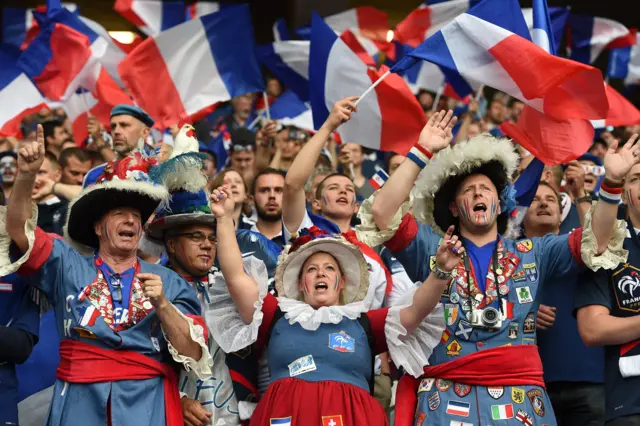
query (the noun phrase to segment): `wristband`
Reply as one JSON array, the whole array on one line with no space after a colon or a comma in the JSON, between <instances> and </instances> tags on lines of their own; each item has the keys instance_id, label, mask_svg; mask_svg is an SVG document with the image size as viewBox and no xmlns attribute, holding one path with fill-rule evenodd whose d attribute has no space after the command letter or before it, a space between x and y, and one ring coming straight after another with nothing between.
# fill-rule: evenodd
<instances>
[{"instance_id":1,"label":"wristband","mask_svg":"<svg viewBox=\"0 0 640 426\"><path fill-rule=\"evenodd\" d=\"M610 187L603 182L600 189L599 194L599 198L603 201L612 204L619 204L621 201L622 187Z\"/></svg>"},{"instance_id":2,"label":"wristband","mask_svg":"<svg viewBox=\"0 0 640 426\"><path fill-rule=\"evenodd\" d=\"M426 163L434 156L430 151L423 147L419 144L415 144L411 149L406 157L412 161L422 169L426 166Z\"/></svg>"},{"instance_id":3,"label":"wristband","mask_svg":"<svg viewBox=\"0 0 640 426\"><path fill-rule=\"evenodd\" d=\"M586 203L584 202L591 203L592 199L593 198L589 195L585 195L585 196L577 198L575 201L575 204Z\"/></svg>"}]
</instances>

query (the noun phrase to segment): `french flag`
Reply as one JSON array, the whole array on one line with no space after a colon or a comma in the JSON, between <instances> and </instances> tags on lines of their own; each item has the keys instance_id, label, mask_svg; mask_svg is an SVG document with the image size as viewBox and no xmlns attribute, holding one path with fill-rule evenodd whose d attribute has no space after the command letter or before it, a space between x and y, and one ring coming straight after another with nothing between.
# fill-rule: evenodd
<instances>
[{"instance_id":1,"label":"french flag","mask_svg":"<svg viewBox=\"0 0 640 426\"><path fill-rule=\"evenodd\" d=\"M186 10L186 14L187 19L195 19L208 14L218 12L223 6L218 2L197 1L188 5Z\"/></svg>"},{"instance_id":2,"label":"french flag","mask_svg":"<svg viewBox=\"0 0 640 426\"><path fill-rule=\"evenodd\" d=\"M0 69L0 135L5 136L12 136L17 135L20 131L20 123L23 118L40 110L47 107L46 103L44 98L29 78L18 66L14 58L9 57L0 50L0 61L3 65Z\"/></svg>"},{"instance_id":3,"label":"french flag","mask_svg":"<svg viewBox=\"0 0 640 426\"><path fill-rule=\"evenodd\" d=\"M426 1L411 13L402 21L396 26L394 37L397 40L412 47L416 47L425 40L442 29L446 25L459 15L465 12L475 5L480 0L451 0L428 5Z\"/></svg>"},{"instance_id":4,"label":"french flag","mask_svg":"<svg viewBox=\"0 0 640 426\"><path fill-rule=\"evenodd\" d=\"M593 63L601 52L605 49L632 46L636 43L636 34L620 23L609 19L584 15L570 14L568 22L570 30L569 34L570 58L576 61L588 64Z\"/></svg>"},{"instance_id":5,"label":"french flag","mask_svg":"<svg viewBox=\"0 0 640 426\"><path fill-rule=\"evenodd\" d=\"M637 84L640 82L640 38L638 38L633 46L611 49L610 54L610 59L607 74L609 77L623 79L626 85Z\"/></svg>"},{"instance_id":6,"label":"french flag","mask_svg":"<svg viewBox=\"0 0 640 426\"><path fill-rule=\"evenodd\" d=\"M47 7L43 5L36 8L2 8L2 23L1 27L2 35L1 39L3 44L9 45L18 48L24 47L25 42L30 38L28 34L37 29L38 23L35 18L34 12L46 12ZM61 6L77 15L78 11L77 5L72 3L62 3Z\"/></svg>"},{"instance_id":7,"label":"french flag","mask_svg":"<svg viewBox=\"0 0 640 426\"><path fill-rule=\"evenodd\" d=\"M154 36L160 33L184 22L186 18L185 13L185 1L140 0L116 0L113 9L130 22L135 25L145 34L149 36Z\"/></svg>"},{"instance_id":8,"label":"french flag","mask_svg":"<svg viewBox=\"0 0 640 426\"><path fill-rule=\"evenodd\" d=\"M597 129L609 126L630 126L640 124L640 112L630 101L608 84L605 83L605 88L609 105L609 110L606 119L602 120L596 120L592 121L593 126Z\"/></svg>"},{"instance_id":9,"label":"french flag","mask_svg":"<svg viewBox=\"0 0 640 426\"><path fill-rule=\"evenodd\" d=\"M358 112L353 115L350 121L342 125L338 130L342 140L357 143L376 150L393 151L404 155L413 146L426 122L424 112L402 78L396 75L391 74L378 85L373 92L358 104ZM327 118L334 103L345 97L364 92L387 71L385 66L378 71L369 68L335 33L315 12L312 18L311 49L309 69L310 89L310 97L315 128L319 128Z\"/></svg>"},{"instance_id":10,"label":"french flag","mask_svg":"<svg viewBox=\"0 0 640 426\"><path fill-rule=\"evenodd\" d=\"M385 170L381 169L380 169L373 175L371 179L369 179L369 184L375 189L373 190L378 190L385 184L389 177Z\"/></svg>"},{"instance_id":11,"label":"french flag","mask_svg":"<svg viewBox=\"0 0 640 426\"><path fill-rule=\"evenodd\" d=\"M560 46L560 42L566 27L568 18L570 13L569 8L565 7L547 7L548 22L544 23L550 29L549 33L552 34L554 45L553 49L549 48L544 48L538 41L545 42L543 41L550 38L548 36L539 38L543 22L537 21L534 24L534 8L523 8L522 11L524 18L531 35L533 42L547 51L556 54Z\"/></svg>"},{"instance_id":12,"label":"french flag","mask_svg":"<svg viewBox=\"0 0 640 426\"><path fill-rule=\"evenodd\" d=\"M278 42L281 41L286 41L291 40L291 36L287 25L284 18L279 18L273 25L272 30L274 38L274 41Z\"/></svg>"},{"instance_id":13,"label":"french flag","mask_svg":"<svg viewBox=\"0 0 640 426\"><path fill-rule=\"evenodd\" d=\"M87 307L82 311L78 313L82 315L79 322L81 326L94 326L97 319L100 315L100 312L95 306L91 305Z\"/></svg>"},{"instance_id":14,"label":"french flag","mask_svg":"<svg viewBox=\"0 0 640 426\"><path fill-rule=\"evenodd\" d=\"M164 128L210 111L215 104L243 94L264 91L263 79L255 55L246 55L255 50L248 5L238 5L189 21L147 39L129 54L119 67L120 76L137 103L153 117L158 127Z\"/></svg>"},{"instance_id":15,"label":"french flag","mask_svg":"<svg viewBox=\"0 0 640 426\"><path fill-rule=\"evenodd\" d=\"M293 126L305 130L314 131L312 113L308 106L291 90L287 90L270 105L270 114L272 119L277 120L284 126Z\"/></svg>"},{"instance_id":16,"label":"french flag","mask_svg":"<svg viewBox=\"0 0 640 426\"><path fill-rule=\"evenodd\" d=\"M438 64L457 93L469 93L469 88L462 78L481 83L504 92L532 107L528 118L524 112L520 118L523 128L534 133L518 135L515 139L529 151L544 161L546 152L552 149L561 149L564 156L576 158L587 150L578 143L568 146L537 146L542 142L550 142L542 137L551 129L541 127L542 116L556 121L557 127L554 131L567 131L565 122L569 120L582 120L581 136L593 132L588 121L605 118L608 108L601 72L593 67L551 55L530 41L529 32L517 0L484 0L464 14L460 15L440 31L429 38L393 67L392 71L407 69L419 60L425 60ZM514 62L513 57L521 58Z\"/></svg>"},{"instance_id":17,"label":"french flag","mask_svg":"<svg viewBox=\"0 0 640 426\"><path fill-rule=\"evenodd\" d=\"M298 97L304 101L309 101L309 65L310 41L276 41L276 42L256 47L256 52L260 62L266 66L285 86L295 92Z\"/></svg>"}]
</instances>

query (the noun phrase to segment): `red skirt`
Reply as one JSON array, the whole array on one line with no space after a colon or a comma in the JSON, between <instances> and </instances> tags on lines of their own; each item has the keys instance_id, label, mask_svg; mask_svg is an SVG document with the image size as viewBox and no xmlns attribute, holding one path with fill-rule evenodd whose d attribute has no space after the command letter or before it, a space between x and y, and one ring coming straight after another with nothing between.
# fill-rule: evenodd
<instances>
[{"instance_id":1,"label":"red skirt","mask_svg":"<svg viewBox=\"0 0 640 426\"><path fill-rule=\"evenodd\" d=\"M309 382L293 378L285 378L271 384L260 401L251 419L250 426L271 426L271 419L291 419L291 426L389 426L386 414L379 402L366 391L356 386L335 381Z\"/></svg>"}]
</instances>

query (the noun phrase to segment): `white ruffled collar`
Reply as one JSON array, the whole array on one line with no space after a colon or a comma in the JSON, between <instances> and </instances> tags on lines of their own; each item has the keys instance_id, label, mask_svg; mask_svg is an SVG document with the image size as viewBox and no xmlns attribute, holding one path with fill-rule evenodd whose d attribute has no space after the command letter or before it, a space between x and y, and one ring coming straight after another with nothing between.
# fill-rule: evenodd
<instances>
[{"instance_id":1,"label":"white ruffled collar","mask_svg":"<svg viewBox=\"0 0 640 426\"><path fill-rule=\"evenodd\" d=\"M370 290L364 300L343 305L323 307L316 309L301 301L284 297L278 297L278 306L290 324L299 323L305 330L314 331L318 329L321 324L339 324L345 317L352 320L359 318L361 314L369 311L371 304Z\"/></svg>"}]
</instances>

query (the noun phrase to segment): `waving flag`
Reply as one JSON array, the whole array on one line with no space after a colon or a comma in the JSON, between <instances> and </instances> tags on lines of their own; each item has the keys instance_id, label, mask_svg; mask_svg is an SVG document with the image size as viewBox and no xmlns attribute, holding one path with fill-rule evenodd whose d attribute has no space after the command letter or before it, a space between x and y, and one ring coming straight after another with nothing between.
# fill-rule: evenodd
<instances>
[{"instance_id":1,"label":"waving flag","mask_svg":"<svg viewBox=\"0 0 640 426\"><path fill-rule=\"evenodd\" d=\"M293 91L304 101L309 101L308 74L310 41L280 41L258 47L256 50L259 60L286 86Z\"/></svg>"},{"instance_id":2,"label":"waving flag","mask_svg":"<svg viewBox=\"0 0 640 426\"><path fill-rule=\"evenodd\" d=\"M2 15L1 28L2 34L1 39L3 43L18 48L25 47L24 43L30 38L29 33L37 29L38 23L34 16L34 12L46 12L46 6L42 5L35 8L2 8ZM77 5L72 3L62 3L63 7L77 15L78 11Z\"/></svg>"},{"instance_id":3,"label":"waving flag","mask_svg":"<svg viewBox=\"0 0 640 426\"><path fill-rule=\"evenodd\" d=\"M592 121L593 126L596 128L603 128L607 126L627 126L640 124L640 111L628 100L612 87L608 84L605 83L605 88L609 105L609 110L606 119L602 120Z\"/></svg>"},{"instance_id":4,"label":"waving flag","mask_svg":"<svg viewBox=\"0 0 640 426\"><path fill-rule=\"evenodd\" d=\"M425 116L419 104L400 76L391 75L376 87L373 93L362 100L358 105L358 112L353 115L351 120L340 127L338 131L343 141L358 143L369 148L406 154L417 139L421 130L426 122ZM314 14L312 18L311 50L309 71L310 83L310 96L315 128L319 128L326 119L333 104L342 98L363 92L387 70L383 68L379 71L368 68L318 15Z\"/></svg>"},{"instance_id":5,"label":"waving flag","mask_svg":"<svg viewBox=\"0 0 640 426\"><path fill-rule=\"evenodd\" d=\"M633 46L611 49L609 65L607 71L608 77L624 79L626 85L636 84L640 83L640 38L638 38Z\"/></svg>"},{"instance_id":6,"label":"waving flag","mask_svg":"<svg viewBox=\"0 0 640 426\"><path fill-rule=\"evenodd\" d=\"M166 127L207 111L215 104L243 94L264 91L262 76L255 56L245 54L254 51L253 35L248 5L238 5L192 20L166 31L157 36L148 38L129 54L119 67L122 79L138 104L152 116L159 127Z\"/></svg>"},{"instance_id":7,"label":"waving flag","mask_svg":"<svg viewBox=\"0 0 640 426\"><path fill-rule=\"evenodd\" d=\"M622 24L618 22L605 18L582 15L570 14L568 24L570 28L570 58L580 62L589 64L594 62L598 56L604 49L631 46L635 44L635 34Z\"/></svg>"},{"instance_id":8,"label":"waving flag","mask_svg":"<svg viewBox=\"0 0 640 426\"><path fill-rule=\"evenodd\" d=\"M143 0L116 0L113 9L130 22L135 25L144 33L150 36L154 36L179 24L185 22L185 1L179 1Z\"/></svg>"},{"instance_id":9,"label":"waving flag","mask_svg":"<svg viewBox=\"0 0 640 426\"><path fill-rule=\"evenodd\" d=\"M291 40L291 36L288 28L284 18L279 18L273 25L272 29L274 38L274 41L278 42L281 41L286 41Z\"/></svg>"},{"instance_id":10,"label":"waving flag","mask_svg":"<svg viewBox=\"0 0 640 426\"><path fill-rule=\"evenodd\" d=\"M545 2L543 9L547 11L546 16L549 18L539 18L543 20L534 22L534 10L539 8L541 6L536 6L537 0L534 3L534 8L523 8L522 12L530 32L533 42L544 49L544 46L538 43L538 41L534 35L536 32L543 31L542 28L547 28L549 29L548 33L552 35L554 43L553 49L549 48L544 50L554 53L558 51L562 37L566 27L568 17L570 12L568 7L547 7Z\"/></svg>"},{"instance_id":11,"label":"waving flag","mask_svg":"<svg viewBox=\"0 0 640 426\"><path fill-rule=\"evenodd\" d=\"M195 19L208 14L218 12L223 6L218 2L199 1L195 1L187 6L186 13L187 19Z\"/></svg>"},{"instance_id":12,"label":"waving flag","mask_svg":"<svg viewBox=\"0 0 640 426\"><path fill-rule=\"evenodd\" d=\"M28 77L17 65L13 59L4 54L0 50L0 61L3 65L0 68L0 135L5 136L12 136L18 134L20 130L20 122L22 118L38 111L46 106L45 100L33 83Z\"/></svg>"},{"instance_id":13,"label":"waving flag","mask_svg":"<svg viewBox=\"0 0 640 426\"><path fill-rule=\"evenodd\" d=\"M292 126L310 131L314 131L312 112L307 105L291 90L287 90L279 97L275 101L270 108L271 119L279 120L283 126Z\"/></svg>"},{"instance_id":14,"label":"waving flag","mask_svg":"<svg viewBox=\"0 0 640 426\"><path fill-rule=\"evenodd\" d=\"M558 121L556 131L567 131L566 120L582 120L581 135L588 134L590 124L586 120L605 118L608 108L601 72L595 68L551 55L529 41L529 33L517 0L484 0L425 41L395 66L391 71L407 69L419 60L428 60L441 66L448 80L459 94L465 92L460 77L485 84L505 92L529 105L535 114L522 114L520 118L525 129L532 132L516 138L525 148L541 159L553 162L577 157L586 151L583 145L591 140L579 141L569 146L535 146L543 140L541 132L551 132L549 128L540 129L540 116Z\"/></svg>"}]
</instances>

